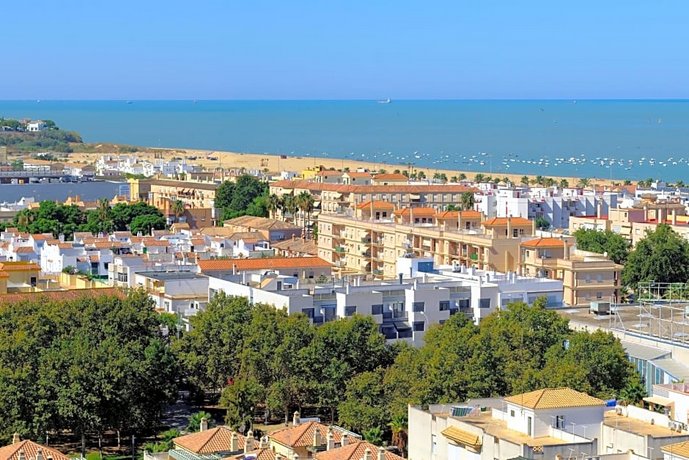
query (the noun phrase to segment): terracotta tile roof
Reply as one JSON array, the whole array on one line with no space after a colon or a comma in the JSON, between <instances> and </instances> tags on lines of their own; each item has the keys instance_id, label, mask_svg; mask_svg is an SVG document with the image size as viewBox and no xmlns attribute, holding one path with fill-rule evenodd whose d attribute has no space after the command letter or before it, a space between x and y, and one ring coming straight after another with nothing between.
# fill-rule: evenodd
<instances>
[{"instance_id":1,"label":"terracotta tile roof","mask_svg":"<svg viewBox=\"0 0 689 460\"><path fill-rule=\"evenodd\" d=\"M248 242L267 241L265 237L259 232L253 231L247 232L236 232L226 238L235 241L242 240Z\"/></svg>"},{"instance_id":2,"label":"terracotta tile roof","mask_svg":"<svg viewBox=\"0 0 689 460\"><path fill-rule=\"evenodd\" d=\"M152 238L150 239L145 239L141 242L145 245L143 246L152 247L156 246L158 247L169 246L169 242L166 240L160 240Z\"/></svg>"},{"instance_id":3,"label":"terracotta tile roof","mask_svg":"<svg viewBox=\"0 0 689 460\"><path fill-rule=\"evenodd\" d=\"M34 252L34 248L30 246L22 246L15 249L15 253L32 253Z\"/></svg>"},{"instance_id":4,"label":"terracotta tile roof","mask_svg":"<svg viewBox=\"0 0 689 460\"><path fill-rule=\"evenodd\" d=\"M70 242L60 242L56 245L61 249L69 249L73 248L73 244Z\"/></svg>"},{"instance_id":5,"label":"terracotta tile roof","mask_svg":"<svg viewBox=\"0 0 689 460\"><path fill-rule=\"evenodd\" d=\"M114 296L123 298L127 295L119 288L101 288L97 289L75 289L63 291L26 292L24 293L6 294L0 295L0 304L10 304L25 301L31 301L38 299L66 301L79 299L83 297L106 296Z\"/></svg>"},{"instance_id":6,"label":"terracotta tile roof","mask_svg":"<svg viewBox=\"0 0 689 460\"><path fill-rule=\"evenodd\" d=\"M539 238L531 240L521 243L521 247L532 248L563 248L565 243L564 239L554 238Z\"/></svg>"},{"instance_id":7,"label":"terracotta tile roof","mask_svg":"<svg viewBox=\"0 0 689 460\"><path fill-rule=\"evenodd\" d=\"M309 254L316 256L317 252L317 243L313 240L305 240L301 238L295 238L282 241L271 245L272 248L279 250Z\"/></svg>"},{"instance_id":8,"label":"terracotta tile roof","mask_svg":"<svg viewBox=\"0 0 689 460\"><path fill-rule=\"evenodd\" d=\"M533 409L550 409L576 407L597 406L602 406L606 403L602 400L581 392L565 387L560 388L543 389L504 398L505 401L525 407Z\"/></svg>"},{"instance_id":9,"label":"terracotta tile roof","mask_svg":"<svg viewBox=\"0 0 689 460\"><path fill-rule=\"evenodd\" d=\"M416 217L429 216L433 216L436 214L436 210L434 208L424 207L416 207L412 208L397 209L394 213L395 215L400 216L412 216Z\"/></svg>"},{"instance_id":10,"label":"terracotta tile roof","mask_svg":"<svg viewBox=\"0 0 689 460\"><path fill-rule=\"evenodd\" d=\"M348 176L354 178L368 178L372 177L370 173L368 172L359 172L353 171L355 172L350 172L346 173L347 175Z\"/></svg>"},{"instance_id":11,"label":"terracotta tile roof","mask_svg":"<svg viewBox=\"0 0 689 460\"><path fill-rule=\"evenodd\" d=\"M391 202L378 200L373 200L375 201L368 200L357 205L357 209L368 209L372 208L375 209L390 210L394 210L395 206Z\"/></svg>"},{"instance_id":12,"label":"terracotta tile roof","mask_svg":"<svg viewBox=\"0 0 689 460\"><path fill-rule=\"evenodd\" d=\"M201 454L209 454L223 452L230 452L230 443L233 431L228 426L221 426L204 431L190 434L173 439L175 445L194 453ZM237 434L238 438L238 449L243 450L247 438L241 434ZM252 439L251 442L253 442L255 447L256 441Z\"/></svg>"},{"instance_id":13,"label":"terracotta tile roof","mask_svg":"<svg viewBox=\"0 0 689 460\"><path fill-rule=\"evenodd\" d=\"M459 428L455 426L450 426L441 432L442 435L448 439L456 443L466 445L471 447L475 449L481 446L481 437L473 433L468 432Z\"/></svg>"},{"instance_id":14,"label":"terracotta tile roof","mask_svg":"<svg viewBox=\"0 0 689 460\"><path fill-rule=\"evenodd\" d=\"M382 174L378 174L374 176L373 177L375 181L404 181L404 182L408 181L408 179L405 175L397 173L384 173Z\"/></svg>"},{"instance_id":15,"label":"terracotta tile roof","mask_svg":"<svg viewBox=\"0 0 689 460\"><path fill-rule=\"evenodd\" d=\"M302 229L299 226L286 222L275 219L251 216L243 216L224 221L224 227L242 227L250 229L269 230L298 229Z\"/></svg>"},{"instance_id":16,"label":"terracotta tile roof","mask_svg":"<svg viewBox=\"0 0 689 460\"><path fill-rule=\"evenodd\" d=\"M490 219L486 220L483 224L485 226L507 226L508 221L508 217L497 217ZM530 220L520 217L511 217L511 226L531 226L532 224Z\"/></svg>"},{"instance_id":17,"label":"terracotta tile roof","mask_svg":"<svg viewBox=\"0 0 689 460\"><path fill-rule=\"evenodd\" d=\"M283 257L273 257L269 258L241 259L219 259L199 260L198 263L201 272L214 271L231 271L235 266L238 271L251 270L272 269L303 268L328 268L332 265L319 257L295 257L291 258Z\"/></svg>"},{"instance_id":18,"label":"terracotta tile roof","mask_svg":"<svg viewBox=\"0 0 689 460\"><path fill-rule=\"evenodd\" d=\"M306 447L313 445L313 437L317 428L320 432L324 443L325 443L328 430L328 426L315 421L311 421L298 425L286 428L273 432L270 436L270 440L291 448L298 447ZM341 441L342 432L334 428L333 433L333 438L336 443Z\"/></svg>"},{"instance_id":19,"label":"terracotta tile roof","mask_svg":"<svg viewBox=\"0 0 689 460\"><path fill-rule=\"evenodd\" d=\"M2 262L0 265L0 271L7 271L5 272L14 271L40 271L40 267L36 263L28 262Z\"/></svg>"},{"instance_id":20,"label":"terracotta tile roof","mask_svg":"<svg viewBox=\"0 0 689 460\"><path fill-rule=\"evenodd\" d=\"M276 455L271 448L260 448L250 452L250 456L249 458L257 460L276 460ZM247 457L243 453L231 457L227 457L222 460L243 460ZM284 455L282 458L285 459Z\"/></svg>"},{"instance_id":21,"label":"terracotta tile roof","mask_svg":"<svg viewBox=\"0 0 689 460\"><path fill-rule=\"evenodd\" d=\"M325 176L342 176L344 173L342 171L332 170L324 170L317 173L316 176L322 177Z\"/></svg>"},{"instance_id":22,"label":"terracotta tile roof","mask_svg":"<svg viewBox=\"0 0 689 460\"><path fill-rule=\"evenodd\" d=\"M673 460L679 460L676 456L680 456L689 459L689 441L684 441L679 443L669 444L662 447L661 446L661 450L672 455L672 457L668 457Z\"/></svg>"},{"instance_id":23,"label":"terracotta tile roof","mask_svg":"<svg viewBox=\"0 0 689 460\"><path fill-rule=\"evenodd\" d=\"M370 450L372 459L377 459L378 455L379 447L365 441L357 441L342 447L336 448L328 451L320 452L315 455L315 460L361 460L364 456L366 449ZM384 460L402 460L404 458L389 451L384 450Z\"/></svg>"},{"instance_id":24,"label":"terracotta tile roof","mask_svg":"<svg viewBox=\"0 0 689 460\"><path fill-rule=\"evenodd\" d=\"M42 451L43 458L51 457L55 460L70 460L69 457L52 448L41 445L29 440L23 440L0 448L0 460L18 460L20 451L23 451L24 455L27 460L31 460L35 459L39 449L43 450Z\"/></svg>"},{"instance_id":25,"label":"terracotta tile roof","mask_svg":"<svg viewBox=\"0 0 689 460\"><path fill-rule=\"evenodd\" d=\"M49 235L43 234L32 234L30 235L33 240L38 241L45 240L49 238L52 238L52 234L48 236Z\"/></svg>"},{"instance_id":26,"label":"terracotta tile roof","mask_svg":"<svg viewBox=\"0 0 689 460\"><path fill-rule=\"evenodd\" d=\"M483 215L478 211L470 210L461 211L461 219L480 219ZM458 219L460 211L445 211L437 213L436 217L440 219Z\"/></svg>"}]
</instances>

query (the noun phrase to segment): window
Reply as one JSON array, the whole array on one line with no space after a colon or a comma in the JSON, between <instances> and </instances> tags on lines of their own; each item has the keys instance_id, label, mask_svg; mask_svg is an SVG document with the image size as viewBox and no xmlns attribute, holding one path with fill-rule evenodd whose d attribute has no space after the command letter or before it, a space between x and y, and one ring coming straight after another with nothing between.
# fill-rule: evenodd
<instances>
[{"instance_id":1,"label":"window","mask_svg":"<svg viewBox=\"0 0 689 460\"><path fill-rule=\"evenodd\" d=\"M372 315L381 315L383 312L383 305L381 304L374 304L376 305L372 305L371 310L372 308Z\"/></svg>"},{"instance_id":2,"label":"window","mask_svg":"<svg viewBox=\"0 0 689 460\"><path fill-rule=\"evenodd\" d=\"M532 417L528 416L530 417L527 417L527 432L528 436L532 436Z\"/></svg>"},{"instance_id":3,"label":"window","mask_svg":"<svg viewBox=\"0 0 689 460\"><path fill-rule=\"evenodd\" d=\"M555 416L555 428L562 430L566 429L565 428L565 416L563 415L559 415Z\"/></svg>"},{"instance_id":4,"label":"window","mask_svg":"<svg viewBox=\"0 0 689 460\"><path fill-rule=\"evenodd\" d=\"M356 312L356 306L345 306L345 316L350 317L348 316L353 316Z\"/></svg>"},{"instance_id":5,"label":"window","mask_svg":"<svg viewBox=\"0 0 689 460\"><path fill-rule=\"evenodd\" d=\"M442 311L446 311L450 309L450 302L448 301L440 301L439 304L439 310Z\"/></svg>"},{"instance_id":6,"label":"window","mask_svg":"<svg viewBox=\"0 0 689 460\"><path fill-rule=\"evenodd\" d=\"M479 308L490 308L491 306L491 299L489 298L481 298L483 299L479 299Z\"/></svg>"},{"instance_id":7,"label":"window","mask_svg":"<svg viewBox=\"0 0 689 460\"><path fill-rule=\"evenodd\" d=\"M422 332L425 330L425 326L423 321L417 321L413 322L413 331L416 332Z\"/></svg>"},{"instance_id":8,"label":"window","mask_svg":"<svg viewBox=\"0 0 689 460\"><path fill-rule=\"evenodd\" d=\"M413 312L424 312L425 310L425 302L413 302Z\"/></svg>"},{"instance_id":9,"label":"window","mask_svg":"<svg viewBox=\"0 0 689 460\"><path fill-rule=\"evenodd\" d=\"M514 410L510 410L510 415L511 417L515 417L515 412Z\"/></svg>"},{"instance_id":10,"label":"window","mask_svg":"<svg viewBox=\"0 0 689 460\"><path fill-rule=\"evenodd\" d=\"M603 297L603 293L601 292L597 292L596 295L596 299L602 299Z\"/></svg>"}]
</instances>

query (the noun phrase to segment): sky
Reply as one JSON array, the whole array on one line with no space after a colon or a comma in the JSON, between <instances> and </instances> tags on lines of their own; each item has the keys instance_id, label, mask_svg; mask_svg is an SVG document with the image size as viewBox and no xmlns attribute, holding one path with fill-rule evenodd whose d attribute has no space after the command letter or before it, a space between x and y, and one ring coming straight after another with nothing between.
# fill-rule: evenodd
<instances>
[{"instance_id":1,"label":"sky","mask_svg":"<svg viewBox=\"0 0 689 460\"><path fill-rule=\"evenodd\" d=\"M2 2L0 38L4 44L0 64L0 99L375 99L389 97L397 99L689 98L689 3L685 0L580 0L568 2L549 0L435 0L310 0L128 0L106 1L80 0L34 0Z\"/></svg>"}]
</instances>

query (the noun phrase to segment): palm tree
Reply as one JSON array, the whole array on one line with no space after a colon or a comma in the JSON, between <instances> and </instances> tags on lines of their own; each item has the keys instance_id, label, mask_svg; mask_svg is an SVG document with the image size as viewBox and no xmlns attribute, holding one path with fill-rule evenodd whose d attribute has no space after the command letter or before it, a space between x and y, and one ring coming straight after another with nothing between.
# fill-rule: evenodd
<instances>
[{"instance_id":1,"label":"palm tree","mask_svg":"<svg viewBox=\"0 0 689 460\"><path fill-rule=\"evenodd\" d=\"M475 198L473 193L471 192L464 192L461 194L460 201L460 206L462 210L469 210L473 209L475 202Z\"/></svg>"},{"instance_id":2,"label":"palm tree","mask_svg":"<svg viewBox=\"0 0 689 460\"><path fill-rule=\"evenodd\" d=\"M578 186L582 188L584 188L588 187L591 183L590 179L586 178L581 178L580 180L579 178Z\"/></svg>"},{"instance_id":3,"label":"palm tree","mask_svg":"<svg viewBox=\"0 0 689 460\"><path fill-rule=\"evenodd\" d=\"M564 179L561 179L559 184L560 188L568 188L569 186L569 184L568 180Z\"/></svg>"},{"instance_id":4,"label":"palm tree","mask_svg":"<svg viewBox=\"0 0 689 460\"><path fill-rule=\"evenodd\" d=\"M305 239L308 235L308 231L307 231L311 213L313 212L314 206L315 201L312 195L306 191L302 191L296 198L296 204L298 208L302 213L303 226L304 228L303 232Z\"/></svg>"},{"instance_id":5,"label":"palm tree","mask_svg":"<svg viewBox=\"0 0 689 460\"><path fill-rule=\"evenodd\" d=\"M98 216L98 227L100 232L106 233L110 232L114 226L110 214L111 209L109 200L106 198L102 198L98 200L98 206L96 211Z\"/></svg>"},{"instance_id":6,"label":"palm tree","mask_svg":"<svg viewBox=\"0 0 689 460\"><path fill-rule=\"evenodd\" d=\"M290 215L292 223L296 222L295 221L295 215L298 208L296 203L295 196L293 192L289 193L291 194L287 194L282 197L282 209L283 213L287 213Z\"/></svg>"},{"instance_id":7,"label":"palm tree","mask_svg":"<svg viewBox=\"0 0 689 460\"><path fill-rule=\"evenodd\" d=\"M405 453L407 445L407 425L405 417L399 415L394 417L388 425L390 427L392 435L391 442L392 445L398 448L401 452Z\"/></svg>"},{"instance_id":8,"label":"palm tree","mask_svg":"<svg viewBox=\"0 0 689 460\"><path fill-rule=\"evenodd\" d=\"M278 195L274 194L270 194L268 198L268 209L270 217L275 218L277 211L281 206L282 201Z\"/></svg>"},{"instance_id":9,"label":"palm tree","mask_svg":"<svg viewBox=\"0 0 689 460\"><path fill-rule=\"evenodd\" d=\"M180 217L184 215L185 211L185 207L184 203L180 200L176 200L172 202L171 206L171 210L172 212L175 216L177 221L178 221Z\"/></svg>"},{"instance_id":10,"label":"palm tree","mask_svg":"<svg viewBox=\"0 0 689 460\"><path fill-rule=\"evenodd\" d=\"M523 175L520 181L522 185L528 186L530 182L529 177L525 175L524 177Z\"/></svg>"}]
</instances>

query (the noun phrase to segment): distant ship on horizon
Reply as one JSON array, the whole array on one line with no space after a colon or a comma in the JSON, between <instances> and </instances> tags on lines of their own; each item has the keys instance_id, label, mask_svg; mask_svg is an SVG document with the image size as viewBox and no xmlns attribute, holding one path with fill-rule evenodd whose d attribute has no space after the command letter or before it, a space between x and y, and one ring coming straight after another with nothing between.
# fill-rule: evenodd
<instances>
[{"instance_id":1,"label":"distant ship on horizon","mask_svg":"<svg viewBox=\"0 0 689 460\"><path fill-rule=\"evenodd\" d=\"M390 104L391 102L391 100L388 96L388 98L376 101L380 104Z\"/></svg>"}]
</instances>

